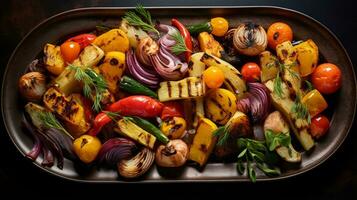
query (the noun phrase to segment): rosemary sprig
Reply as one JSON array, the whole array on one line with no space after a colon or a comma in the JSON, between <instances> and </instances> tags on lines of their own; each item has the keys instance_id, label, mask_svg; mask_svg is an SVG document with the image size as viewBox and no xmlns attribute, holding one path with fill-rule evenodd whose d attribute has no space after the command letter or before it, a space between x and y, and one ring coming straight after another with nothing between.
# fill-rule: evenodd
<instances>
[{"instance_id":1,"label":"rosemary sprig","mask_svg":"<svg viewBox=\"0 0 357 200\"><path fill-rule=\"evenodd\" d=\"M171 48L172 53L174 53L176 55L181 55L179 54L189 51L190 53L190 51L187 47L183 37L179 32L175 32L174 34L170 35L175 41L176 43Z\"/></svg>"},{"instance_id":2,"label":"rosemary sprig","mask_svg":"<svg viewBox=\"0 0 357 200\"><path fill-rule=\"evenodd\" d=\"M306 119L309 125L311 122L311 118L310 114L306 105L301 102L301 100L300 95L297 95L295 99L294 103L291 109L291 112L295 114L298 119Z\"/></svg>"},{"instance_id":3,"label":"rosemary sprig","mask_svg":"<svg viewBox=\"0 0 357 200\"><path fill-rule=\"evenodd\" d=\"M226 144L229 138L229 132L227 128L228 127L223 126L221 127L220 127L213 132L213 137L217 137L218 139L217 146L222 146Z\"/></svg>"},{"instance_id":4,"label":"rosemary sprig","mask_svg":"<svg viewBox=\"0 0 357 200\"><path fill-rule=\"evenodd\" d=\"M155 26L152 21L150 13L141 5L137 5L135 11L130 11L126 12L124 18L130 25L134 26L139 27L145 31L151 31L157 33L158 35L160 34L158 30L155 27ZM144 19L144 20L142 19L143 17Z\"/></svg>"},{"instance_id":5,"label":"rosemary sprig","mask_svg":"<svg viewBox=\"0 0 357 200\"><path fill-rule=\"evenodd\" d=\"M92 98L91 97L92 94L96 95L94 97L92 109L98 112L101 110L101 102L103 98L103 94L106 90L107 89L107 85L103 77L95 72L93 69L89 68L83 69L80 67L72 65L68 66L70 70L74 70L75 72L74 78L79 81L83 82L83 91L84 95L88 98Z\"/></svg>"},{"instance_id":6,"label":"rosemary sprig","mask_svg":"<svg viewBox=\"0 0 357 200\"><path fill-rule=\"evenodd\" d=\"M49 112L43 111L45 112L40 112L39 115L40 118L43 122L46 128L53 128L57 129L61 131L67 135L73 140L74 139L72 135L68 132L51 112Z\"/></svg>"},{"instance_id":7,"label":"rosemary sprig","mask_svg":"<svg viewBox=\"0 0 357 200\"><path fill-rule=\"evenodd\" d=\"M122 116L117 112L103 111L112 121L116 122L118 120L116 119Z\"/></svg>"}]
</instances>

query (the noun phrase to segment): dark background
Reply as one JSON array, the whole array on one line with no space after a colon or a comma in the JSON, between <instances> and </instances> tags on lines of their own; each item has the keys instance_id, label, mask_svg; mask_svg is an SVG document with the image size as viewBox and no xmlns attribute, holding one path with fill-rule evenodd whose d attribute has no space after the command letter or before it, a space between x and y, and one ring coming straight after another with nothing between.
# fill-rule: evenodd
<instances>
[{"instance_id":1,"label":"dark background","mask_svg":"<svg viewBox=\"0 0 357 200\"><path fill-rule=\"evenodd\" d=\"M306 199L357 199L357 127L355 123L341 148L326 162L311 171L299 176L282 181L258 183L254 184L249 183L183 184L138 185L128 184L124 185L94 184L81 184L64 180L47 174L22 157L10 140L1 120L0 143L0 194L11 193L11 197L19 195L35 195L49 198L62 196L71 197L76 194L82 197L98 194L113 198L148 197L161 197L165 198L182 197L197 197L201 199L205 196L213 194L219 198L230 197L236 199L241 199L245 196L252 197L260 196L264 197L289 199L293 198ZM258 0L254 1L232 0L226 0L221 2L212 0L191 0L187 1L179 0L137 1L123 0L113 1L105 0L101 1L89 0L70 1L56 0L49 1L44 0L40 1L2 0L0 4L0 56L0 69L2 77L9 56L24 35L36 25L46 18L63 11L75 8L94 6L134 6L140 2L145 6L206 5L272 5L295 9L313 17L327 26L338 36L349 53L353 63L357 63L356 35L357 31L357 14L352 1L309 1L305 0L295 1L281 0L268 1Z\"/></svg>"}]
</instances>

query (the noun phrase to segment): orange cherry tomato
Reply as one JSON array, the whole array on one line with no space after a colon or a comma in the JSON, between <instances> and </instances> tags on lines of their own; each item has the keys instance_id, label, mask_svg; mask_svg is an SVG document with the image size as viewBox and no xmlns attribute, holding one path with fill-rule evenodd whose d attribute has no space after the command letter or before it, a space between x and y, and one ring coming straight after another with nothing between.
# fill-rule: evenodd
<instances>
[{"instance_id":1,"label":"orange cherry tomato","mask_svg":"<svg viewBox=\"0 0 357 200\"><path fill-rule=\"evenodd\" d=\"M325 135L329 128L329 123L330 125L329 119L323 115L319 115L311 119L310 132L313 137L318 138L323 137L321 136Z\"/></svg>"},{"instance_id":2,"label":"orange cherry tomato","mask_svg":"<svg viewBox=\"0 0 357 200\"><path fill-rule=\"evenodd\" d=\"M289 25L286 24L281 22L275 22L277 23L273 23L268 29L267 34L268 41L268 45L271 49L275 49L277 45L282 43L286 41L292 41L293 37L293 32Z\"/></svg>"},{"instance_id":3,"label":"orange cherry tomato","mask_svg":"<svg viewBox=\"0 0 357 200\"><path fill-rule=\"evenodd\" d=\"M248 82L255 82L260 80L261 71L259 65L253 62L249 62L245 64L244 64L241 70L242 75L244 80L246 80Z\"/></svg>"},{"instance_id":4,"label":"orange cherry tomato","mask_svg":"<svg viewBox=\"0 0 357 200\"><path fill-rule=\"evenodd\" d=\"M81 49L79 44L77 42L67 41L69 42L64 42L60 47L61 52L62 56L65 61L70 63L74 61L79 56L80 50Z\"/></svg>"},{"instance_id":5,"label":"orange cherry tomato","mask_svg":"<svg viewBox=\"0 0 357 200\"><path fill-rule=\"evenodd\" d=\"M224 75L224 74L220 68L213 66L210 67L204 71L203 75L203 79L206 84L209 88L215 89L220 87L223 83L225 78Z\"/></svg>"},{"instance_id":6,"label":"orange cherry tomato","mask_svg":"<svg viewBox=\"0 0 357 200\"><path fill-rule=\"evenodd\" d=\"M320 92L324 94L331 94L337 91L341 86L342 81L340 69L335 65L330 63L323 63L325 64L320 64L314 71L312 74L311 80L314 87Z\"/></svg>"}]
</instances>

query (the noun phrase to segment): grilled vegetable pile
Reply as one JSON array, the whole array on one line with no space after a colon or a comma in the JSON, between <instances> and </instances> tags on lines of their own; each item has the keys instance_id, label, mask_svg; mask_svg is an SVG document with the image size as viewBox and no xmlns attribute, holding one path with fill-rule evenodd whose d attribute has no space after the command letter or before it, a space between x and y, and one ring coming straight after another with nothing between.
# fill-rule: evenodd
<instances>
[{"instance_id":1,"label":"grilled vegetable pile","mask_svg":"<svg viewBox=\"0 0 357 200\"><path fill-rule=\"evenodd\" d=\"M282 162L300 164L303 151L313 151L316 142L329 131L328 98L341 87L341 72L338 66L320 59L318 45L309 37L296 41L293 34L294 27L282 22L275 22L267 27L251 22L240 24L230 24L224 17L216 17L200 24L182 24L179 19L172 19L171 24L153 23L150 13L140 5L135 10L127 12L117 27L106 27L65 39L59 44L49 43L44 46L43 54L30 64L27 71L19 80L19 91L25 101L23 125L33 138L34 147L26 156L35 161L42 153L42 166L52 167L55 163L62 169L64 158L90 165L105 165L117 170L120 177L127 179L136 178L146 173L154 165L163 168L176 168L194 164L202 170L209 161L237 162L237 172L242 175L244 171L252 181L256 181L256 170L260 170L268 176L277 176L282 173Z\"/></svg>"}]
</instances>

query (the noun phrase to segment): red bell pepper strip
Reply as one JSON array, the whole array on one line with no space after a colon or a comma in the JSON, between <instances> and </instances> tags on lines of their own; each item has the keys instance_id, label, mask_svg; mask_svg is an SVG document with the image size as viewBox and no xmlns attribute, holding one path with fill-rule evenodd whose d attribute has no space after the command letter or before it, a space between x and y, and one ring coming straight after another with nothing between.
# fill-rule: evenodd
<instances>
[{"instance_id":1,"label":"red bell pepper strip","mask_svg":"<svg viewBox=\"0 0 357 200\"><path fill-rule=\"evenodd\" d=\"M179 29L180 33L183 37L184 38L187 49L187 51L185 53L186 61L189 63L192 52L192 42L190 33L183 24L178 21L177 19L173 18L171 21L172 25Z\"/></svg>"},{"instance_id":2,"label":"red bell pepper strip","mask_svg":"<svg viewBox=\"0 0 357 200\"><path fill-rule=\"evenodd\" d=\"M165 106L164 107L161 115L161 119L164 120L171 117L183 117L183 109L182 104L178 103L180 102L173 101L169 101L164 103Z\"/></svg>"},{"instance_id":3,"label":"red bell pepper strip","mask_svg":"<svg viewBox=\"0 0 357 200\"><path fill-rule=\"evenodd\" d=\"M130 96L122 99L108 106L106 110L110 112L114 112L124 116L136 116L140 117L149 118L153 117L160 116L164 107L162 103L150 97L146 96L138 95ZM100 132L103 126L107 124L112 121L111 117L103 111L96 116L94 120L92 128L89 130L88 134L94 136Z\"/></svg>"},{"instance_id":4,"label":"red bell pepper strip","mask_svg":"<svg viewBox=\"0 0 357 200\"><path fill-rule=\"evenodd\" d=\"M79 43L79 44L81 48L81 50L83 49L90 44L96 39L96 36L92 34L82 34L78 35L68 39L66 42L71 41Z\"/></svg>"}]
</instances>

